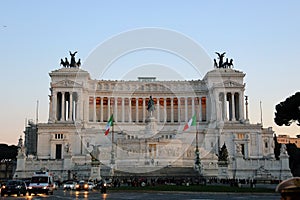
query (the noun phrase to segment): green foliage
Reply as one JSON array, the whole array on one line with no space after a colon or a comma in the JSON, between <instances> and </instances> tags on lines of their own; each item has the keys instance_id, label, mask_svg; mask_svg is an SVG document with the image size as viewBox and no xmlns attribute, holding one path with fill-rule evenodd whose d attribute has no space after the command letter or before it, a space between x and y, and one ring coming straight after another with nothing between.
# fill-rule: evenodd
<instances>
[{"instance_id":1,"label":"green foliage","mask_svg":"<svg viewBox=\"0 0 300 200\"><path fill-rule=\"evenodd\" d=\"M280 145L277 141L277 137L275 133L274 138L274 145L275 143L274 152L276 160L277 160L281 159L279 158L280 154L281 144Z\"/></svg>"},{"instance_id":2,"label":"green foliage","mask_svg":"<svg viewBox=\"0 0 300 200\"><path fill-rule=\"evenodd\" d=\"M228 161L228 151L226 145L225 144L225 142L219 151L218 161L222 161L227 163Z\"/></svg>"},{"instance_id":3,"label":"green foliage","mask_svg":"<svg viewBox=\"0 0 300 200\"><path fill-rule=\"evenodd\" d=\"M18 147L14 145L9 146L6 144L0 144L0 161L3 162L14 160L15 160L18 153Z\"/></svg>"},{"instance_id":4,"label":"green foliage","mask_svg":"<svg viewBox=\"0 0 300 200\"><path fill-rule=\"evenodd\" d=\"M291 170L291 172L294 177L299 176L300 176L300 149L294 144L287 144L286 147L287 147L287 151L289 156L289 166Z\"/></svg>"},{"instance_id":5,"label":"green foliage","mask_svg":"<svg viewBox=\"0 0 300 200\"><path fill-rule=\"evenodd\" d=\"M275 110L276 108L275 116L274 120L276 124L280 126L284 125L286 126L290 126L291 123L296 122L297 122L297 125L300 125L300 92L298 92L293 95L289 97L284 101L276 105Z\"/></svg>"}]
</instances>

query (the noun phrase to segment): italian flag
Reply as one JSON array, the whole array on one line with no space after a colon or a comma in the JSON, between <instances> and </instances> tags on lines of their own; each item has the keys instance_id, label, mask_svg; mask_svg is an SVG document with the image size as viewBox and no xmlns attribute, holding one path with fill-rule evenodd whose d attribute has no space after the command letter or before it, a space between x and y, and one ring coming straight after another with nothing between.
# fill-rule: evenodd
<instances>
[{"instance_id":1,"label":"italian flag","mask_svg":"<svg viewBox=\"0 0 300 200\"><path fill-rule=\"evenodd\" d=\"M109 132L111 127L113 126L113 114L112 114L109 119L109 120L106 125L105 131L105 135L108 135Z\"/></svg>"},{"instance_id":2,"label":"italian flag","mask_svg":"<svg viewBox=\"0 0 300 200\"><path fill-rule=\"evenodd\" d=\"M196 115L194 115L185 125L183 131L189 130L188 129L192 126L196 126Z\"/></svg>"}]
</instances>

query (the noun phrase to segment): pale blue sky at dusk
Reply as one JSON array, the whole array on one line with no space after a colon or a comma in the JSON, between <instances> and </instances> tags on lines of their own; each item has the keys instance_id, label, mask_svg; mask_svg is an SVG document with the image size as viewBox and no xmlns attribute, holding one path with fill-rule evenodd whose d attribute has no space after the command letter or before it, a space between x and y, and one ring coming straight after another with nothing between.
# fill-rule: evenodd
<instances>
[{"instance_id":1,"label":"pale blue sky at dusk","mask_svg":"<svg viewBox=\"0 0 300 200\"><path fill-rule=\"evenodd\" d=\"M59 68L60 58L69 57L69 50L78 52L76 56L84 62L98 45L110 38L123 32L146 27L153 27L176 31L190 38L200 45L212 60L216 57L215 51L226 52L226 56L234 59L234 68L246 73L245 81L246 85L245 94L249 96L249 116L251 124L261 122L260 111L260 100L262 104L263 122L264 127L273 127L277 134L289 134L293 136L300 133L300 128L295 125L288 127L279 127L274 122L275 105L299 91L300 41L300 1L295 1L192 1L81 1L18 1L10 0L0 2L0 43L1 73L0 78L1 92L1 110L0 114L1 128L0 143L17 144L19 136L23 134L26 119L35 119L36 104L39 100L39 122L47 122L48 118L49 72ZM107 79L117 79L126 75L120 73L126 73L133 66L142 66L151 63L162 66L174 67L176 72L186 79L203 79L194 73L191 66L180 58L165 52L150 50L146 50L126 55L113 64L103 77ZM200 71L203 75L214 66L205 66L206 71ZM92 78L100 78L91 72ZM83 64L83 69L90 70ZM167 78L169 74L161 74Z\"/></svg>"}]
</instances>

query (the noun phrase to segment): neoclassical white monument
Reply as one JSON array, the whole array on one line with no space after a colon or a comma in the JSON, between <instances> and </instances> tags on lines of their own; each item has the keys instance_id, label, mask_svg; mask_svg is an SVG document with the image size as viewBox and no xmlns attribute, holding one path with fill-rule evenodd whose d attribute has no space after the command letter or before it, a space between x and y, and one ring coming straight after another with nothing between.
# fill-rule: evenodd
<instances>
[{"instance_id":1,"label":"neoclassical white monument","mask_svg":"<svg viewBox=\"0 0 300 200\"><path fill-rule=\"evenodd\" d=\"M51 170L55 177L63 180L71 178L100 178L100 176L118 176L132 174L137 175L167 175L176 174L180 175L184 172L195 172L196 147L198 146L200 154L200 174L206 177L256 179L285 179L291 176L288 163L288 155L283 147L279 160L274 159L273 128L263 128L261 124L251 124L248 119L247 102L244 94L245 90L244 73L226 66L216 67L206 74L202 80L178 81L163 81L157 80L153 77L137 77L137 80L127 81L92 80L88 72L74 65L64 67L50 72L49 118L48 122L38 124L37 156L30 155L26 156L24 147L19 152L15 177L23 178L30 177L33 172L45 168ZM218 161L219 150L225 143L228 153L228 161ZM115 121L113 127L108 135L104 135L106 124L112 113ZM183 126L196 114L196 126L192 126L189 130L183 132ZM151 113L147 111L147 105L151 95L154 101L155 110Z\"/></svg>"}]
</instances>

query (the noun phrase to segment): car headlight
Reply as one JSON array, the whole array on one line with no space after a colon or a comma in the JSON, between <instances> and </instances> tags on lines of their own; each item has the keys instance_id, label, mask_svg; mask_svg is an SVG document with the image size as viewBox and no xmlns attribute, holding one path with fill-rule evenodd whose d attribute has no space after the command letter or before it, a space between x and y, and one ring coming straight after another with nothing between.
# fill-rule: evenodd
<instances>
[{"instance_id":1,"label":"car headlight","mask_svg":"<svg viewBox=\"0 0 300 200\"><path fill-rule=\"evenodd\" d=\"M106 188L107 184L106 183L103 184Z\"/></svg>"},{"instance_id":2,"label":"car headlight","mask_svg":"<svg viewBox=\"0 0 300 200\"><path fill-rule=\"evenodd\" d=\"M2 189L5 189L7 187L4 185L3 184Z\"/></svg>"},{"instance_id":3,"label":"car headlight","mask_svg":"<svg viewBox=\"0 0 300 200\"><path fill-rule=\"evenodd\" d=\"M32 186L29 186L28 189L32 189Z\"/></svg>"}]
</instances>

